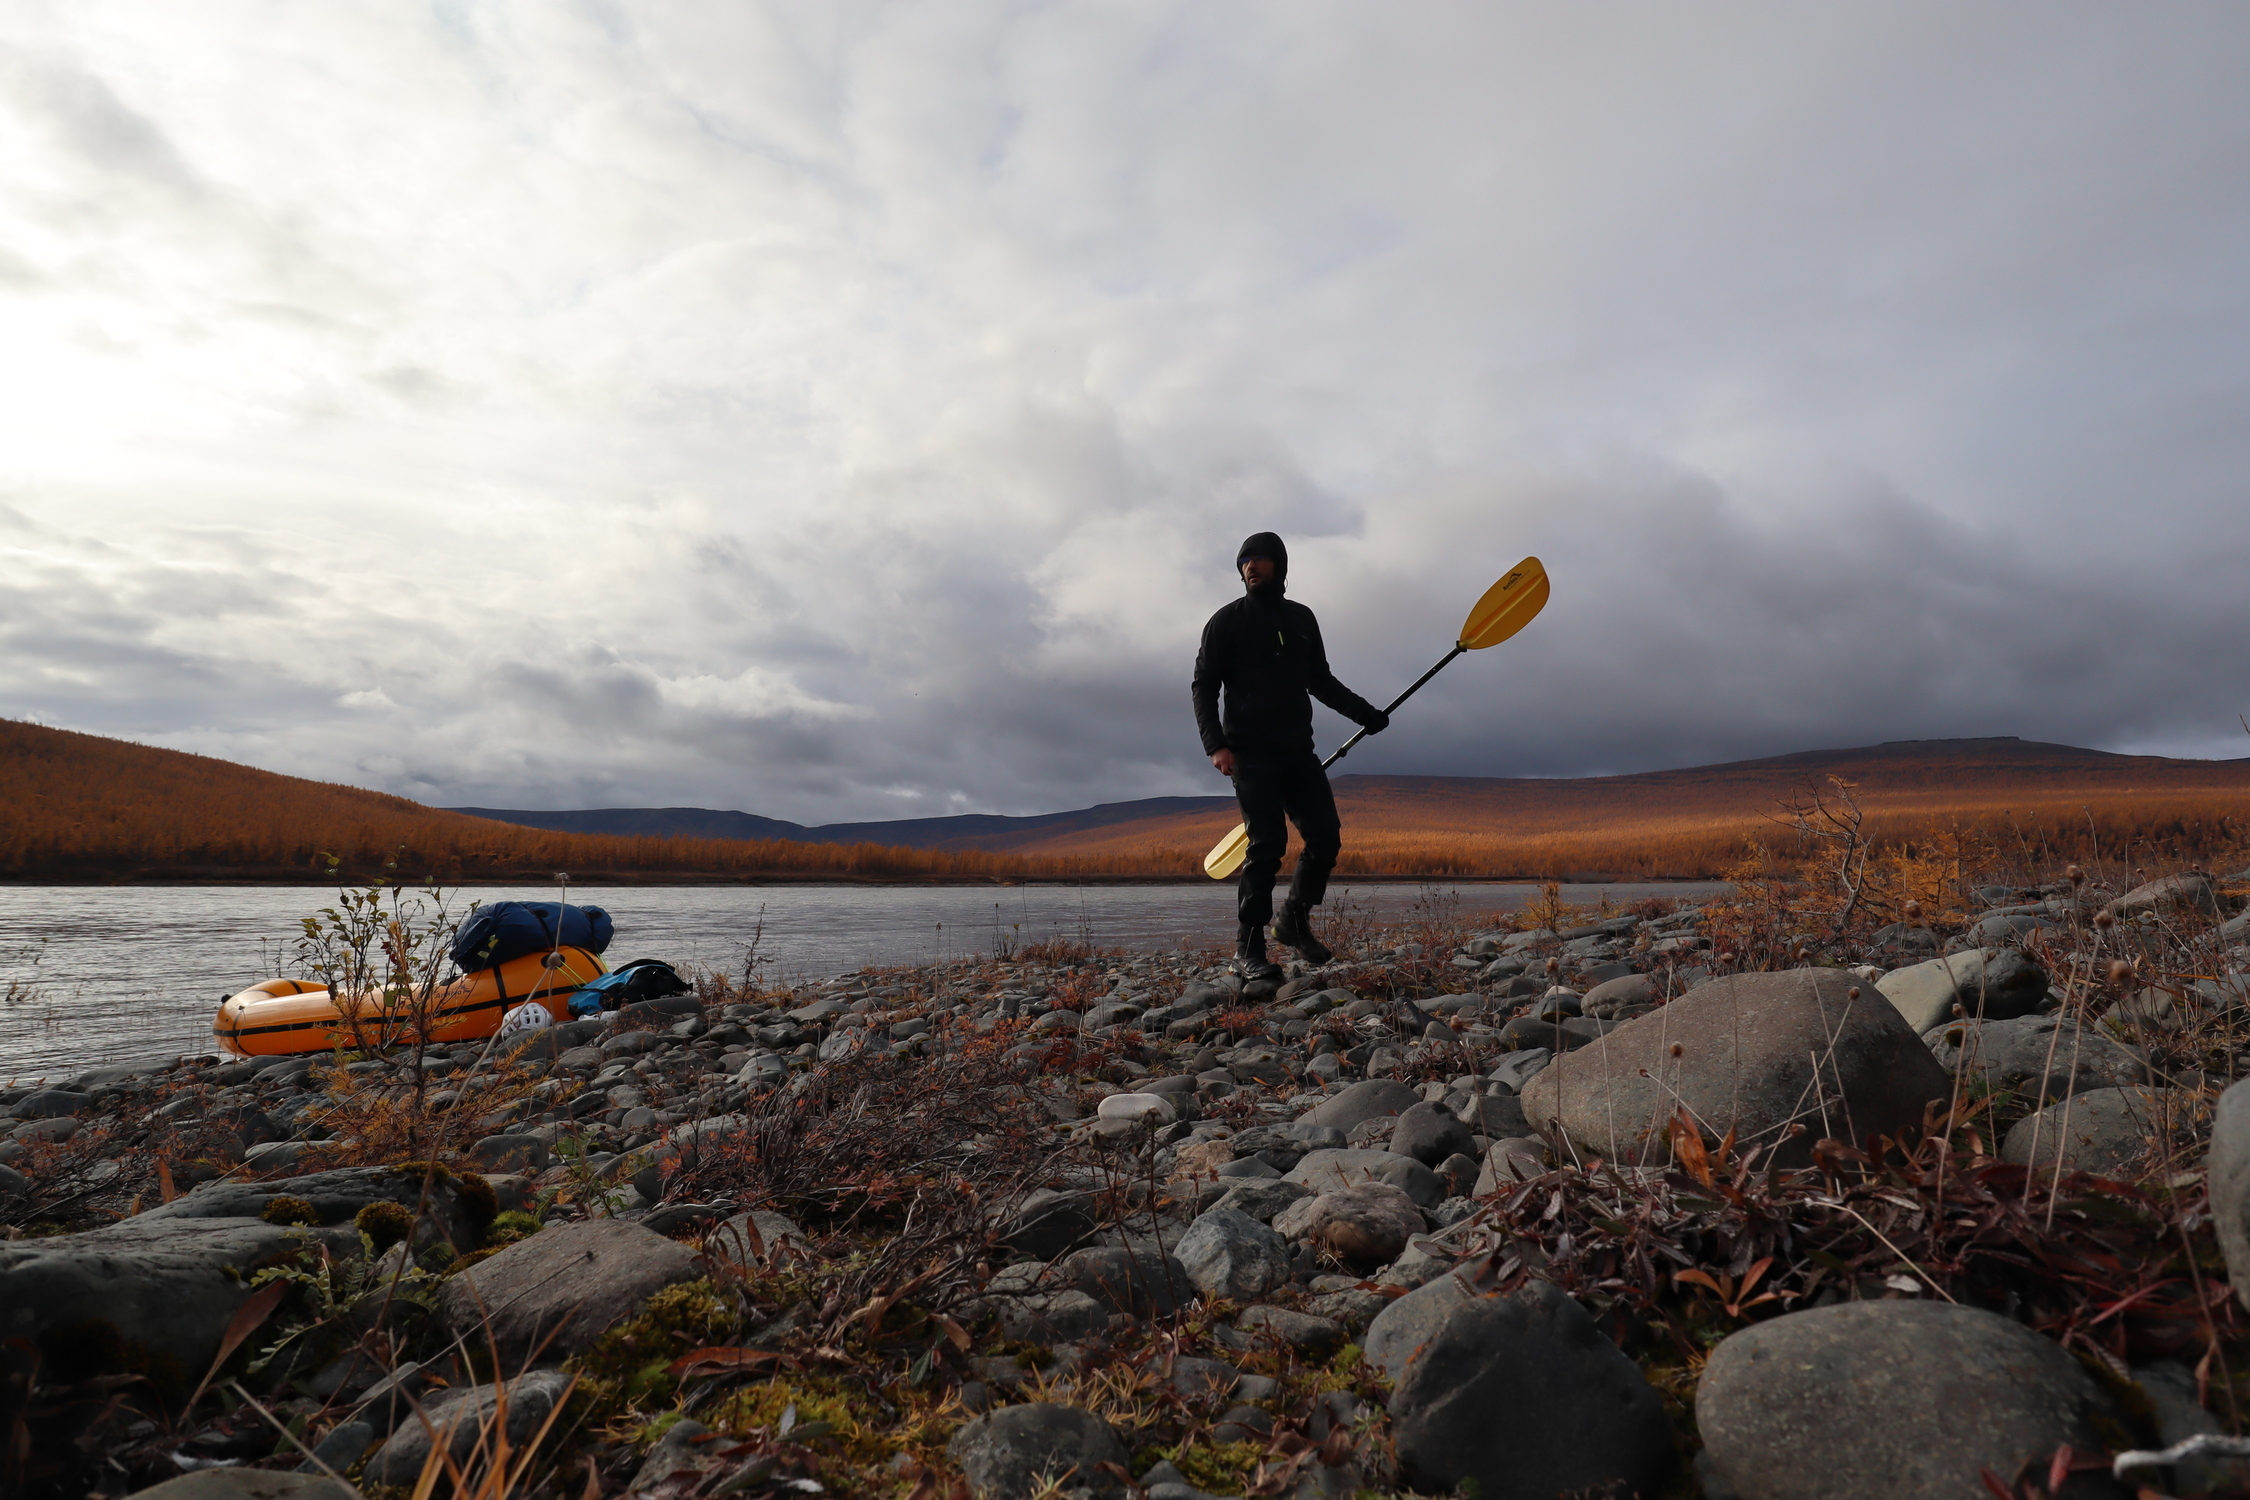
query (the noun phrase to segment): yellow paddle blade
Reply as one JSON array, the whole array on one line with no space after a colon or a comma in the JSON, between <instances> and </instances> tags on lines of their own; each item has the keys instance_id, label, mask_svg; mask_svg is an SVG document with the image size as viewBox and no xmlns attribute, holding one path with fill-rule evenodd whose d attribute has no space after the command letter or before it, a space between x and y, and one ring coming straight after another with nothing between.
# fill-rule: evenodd
<instances>
[{"instance_id":1,"label":"yellow paddle blade","mask_svg":"<svg viewBox=\"0 0 2250 1500\"><path fill-rule=\"evenodd\" d=\"M1249 838L1246 824L1238 824L1212 848L1203 861L1203 867L1207 875L1214 880L1224 880L1235 874L1245 860Z\"/></svg>"},{"instance_id":2,"label":"yellow paddle blade","mask_svg":"<svg viewBox=\"0 0 2250 1500\"><path fill-rule=\"evenodd\" d=\"M1526 558L1491 587L1470 611L1457 643L1461 650L1484 649L1505 640L1519 631L1538 614L1549 598L1550 585L1544 567L1536 557Z\"/></svg>"}]
</instances>

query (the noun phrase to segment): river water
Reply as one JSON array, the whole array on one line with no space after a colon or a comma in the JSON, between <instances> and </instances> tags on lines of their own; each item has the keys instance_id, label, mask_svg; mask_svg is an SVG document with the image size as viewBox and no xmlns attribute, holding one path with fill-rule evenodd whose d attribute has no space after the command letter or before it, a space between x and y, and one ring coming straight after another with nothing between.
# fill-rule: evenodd
<instances>
[{"instance_id":1,"label":"river water","mask_svg":"<svg viewBox=\"0 0 2250 1500\"><path fill-rule=\"evenodd\" d=\"M215 1051L209 1024L219 1000L263 978L289 973L301 920L335 898L307 886L0 886L0 1080L27 1082L103 1063L154 1061ZM613 964L642 956L739 974L753 942L764 980L802 981L879 965L915 964L992 954L997 946L1058 937L1132 949L1217 948L1231 943L1231 889L1202 883L1178 885L571 887L570 899L605 907L617 930L606 958ZM1393 923L1434 908L1466 918L1518 909L1538 891L1531 884L1464 883L1438 886L1373 885L1332 888L1329 907ZM1714 884L1563 886L1563 900L1579 905L1657 895L1700 901L1721 888ZM519 889L481 887L454 897L457 912L473 900L554 899L552 885Z\"/></svg>"}]
</instances>

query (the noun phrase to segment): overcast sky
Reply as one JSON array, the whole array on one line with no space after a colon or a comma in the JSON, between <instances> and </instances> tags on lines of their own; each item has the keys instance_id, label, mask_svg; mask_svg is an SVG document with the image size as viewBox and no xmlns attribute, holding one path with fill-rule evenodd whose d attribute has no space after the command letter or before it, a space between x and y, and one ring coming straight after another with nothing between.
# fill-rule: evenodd
<instances>
[{"instance_id":1,"label":"overcast sky","mask_svg":"<svg viewBox=\"0 0 2250 1500\"><path fill-rule=\"evenodd\" d=\"M1526 553L1548 563L1554 602L1515 642L1456 662L1347 770L1539 776L1637 770L1889 739L2008 734L2114 749L2239 757L2250 681L2250 12L2236 5L1395 3L478 3L15 0L0 9L0 712L458 805L717 805L806 820L1041 810L1226 786L1199 757L1186 687L1201 622L1233 594L1232 549L1252 529L1282 531L1343 680L1381 702L1443 652L1482 588Z\"/></svg>"}]
</instances>

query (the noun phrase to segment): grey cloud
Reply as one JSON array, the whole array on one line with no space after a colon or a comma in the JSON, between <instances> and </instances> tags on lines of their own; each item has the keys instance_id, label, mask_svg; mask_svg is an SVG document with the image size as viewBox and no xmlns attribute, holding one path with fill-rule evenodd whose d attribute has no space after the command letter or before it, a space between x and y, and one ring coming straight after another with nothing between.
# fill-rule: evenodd
<instances>
[{"instance_id":1,"label":"grey cloud","mask_svg":"<svg viewBox=\"0 0 2250 1500\"><path fill-rule=\"evenodd\" d=\"M1882 492L1838 499L1794 526L1762 524L1705 481L1684 473L1634 495L1622 475L1602 494L1546 493L1533 502L1575 511L1579 523L1549 551L1556 592L1547 613L1515 641L1458 665L1440 691L1358 768L1486 771L1496 758L1535 775L1633 769L1890 739L2009 734L2082 743L2111 741L2133 726L2167 726L2177 733L2226 719L2249 686L2220 645L2250 629L2250 608L2224 565L2175 569L2165 590L2118 589L2095 557L2062 566L2018 550L2006 529L1951 522Z\"/></svg>"},{"instance_id":2,"label":"grey cloud","mask_svg":"<svg viewBox=\"0 0 2250 1500\"><path fill-rule=\"evenodd\" d=\"M0 48L0 80L14 99L19 117L41 124L72 161L113 185L123 182L156 189L188 198L200 197L205 189L168 136L150 117L128 105L102 77L61 57Z\"/></svg>"},{"instance_id":3,"label":"grey cloud","mask_svg":"<svg viewBox=\"0 0 2250 1500\"><path fill-rule=\"evenodd\" d=\"M1994 733L2221 754L2243 691L2241 473L2250 472L2250 208L2234 190L2250 146L2239 86L2250 30L2224 14L2033 6L1424 7L1412 16L1316 0L1300 5L569 8L501 4L400 22L338 7L272 21L262 34L89 28L57 6L18 48L37 85L8 95L41 196L1 197L0 383L19 529L0 531L0 707L452 803L708 803L809 820L1052 807L1221 786L1196 753L1185 688L1195 637L1245 532L1281 529L1345 680L1380 701L1435 659L1482 587L1526 552L1549 561L1555 603L1517 642L1455 664L1351 769L1512 775L1627 770L1894 737Z\"/></svg>"}]
</instances>

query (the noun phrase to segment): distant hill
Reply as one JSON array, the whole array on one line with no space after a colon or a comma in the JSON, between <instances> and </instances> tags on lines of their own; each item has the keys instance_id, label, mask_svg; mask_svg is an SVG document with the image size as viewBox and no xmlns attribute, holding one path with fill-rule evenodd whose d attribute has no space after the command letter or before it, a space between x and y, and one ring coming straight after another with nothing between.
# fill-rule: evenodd
<instances>
[{"instance_id":1,"label":"distant hill","mask_svg":"<svg viewBox=\"0 0 2250 1500\"><path fill-rule=\"evenodd\" d=\"M1032 841L1109 828L1139 820L1206 813L1235 806L1231 796L1154 798L1057 813L1017 816L979 814L809 826L738 811L686 808L545 811L459 807L447 811L533 828L575 833L722 839L781 839L817 843L877 843L918 849L1006 851Z\"/></svg>"},{"instance_id":2,"label":"distant hill","mask_svg":"<svg viewBox=\"0 0 2250 1500\"><path fill-rule=\"evenodd\" d=\"M1775 838L1770 814L1795 789L1837 775L1855 784L1871 830L1890 837L1954 823L2036 833L2057 847L2079 838L2118 849L2136 843L2198 858L2240 842L2235 830L2250 819L2250 759L2200 761L2124 755L2007 737L1902 742L1805 752L1695 768L1587 778L1340 776L1333 782L1347 831L1345 869L1372 873L1709 875L1737 858L1747 837ZM745 813L692 809L619 809L561 813L459 809L528 826L625 832L675 829L723 839L734 825L766 838L859 840L930 850L1115 862L1119 867L1191 869L1203 850L1238 819L1231 796L1144 799L1021 818L981 815L803 827Z\"/></svg>"},{"instance_id":3,"label":"distant hill","mask_svg":"<svg viewBox=\"0 0 2250 1500\"><path fill-rule=\"evenodd\" d=\"M1345 869L1403 866L1448 873L1484 872L1677 876L1716 874L1736 861L1750 838L1778 848L1792 842L1773 821L1780 800L1835 775L1853 784L1870 834L1893 842L1948 828L1977 828L2009 839L2023 852L2043 846L2057 858L2140 849L2182 859L2209 859L2241 848L2250 818L2250 759L2199 761L2124 755L2004 737L1906 742L1798 753L1710 766L1603 777L1547 779L1343 776L1333 783L1346 828ZM1204 848L1236 820L1230 804L1200 815L1151 815L1063 835L1031 836L998 847L1032 857L1088 857L1156 846Z\"/></svg>"},{"instance_id":4,"label":"distant hill","mask_svg":"<svg viewBox=\"0 0 2250 1500\"><path fill-rule=\"evenodd\" d=\"M65 881L155 879L322 880L387 872L411 880L543 879L566 869L579 878L982 878L1017 875L1024 862L978 854L772 840L594 836L536 830L429 807L387 794L266 772L219 759L14 721L0 720L0 879Z\"/></svg>"},{"instance_id":5,"label":"distant hill","mask_svg":"<svg viewBox=\"0 0 2250 1500\"><path fill-rule=\"evenodd\" d=\"M1202 852L1237 819L1231 797L1162 797L1024 817L981 815L806 827L745 812L682 808L549 812L433 808L384 794L271 773L217 759L0 719L0 880L329 879L333 855L346 876L380 872L454 880L538 879L565 869L577 879L998 879L1092 877L1194 878ZM1949 829L1979 829L2036 861L2095 854L2111 859L2240 860L2250 811L2250 760L2194 761L2120 755L2011 739L1900 742L1634 775L1568 779L1342 776L1335 783L1346 826L1345 872L1387 876L1622 878L1707 877L1734 866L1751 839L1784 846L1790 837L1770 820L1778 798L1834 774L1856 783L1871 835L1895 844Z\"/></svg>"},{"instance_id":6,"label":"distant hill","mask_svg":"<svg viewBox=\"0 0 2250 1500\"><path fill-rule=\"evenodd\" d=\"M465 807L441 809L447 812L525 827L565 833L606 836L740 840L783 840L806 842L809 831L803 825L744 812L694 808L618 808L563 811L538 811Z\"/></svg>"}]
</instances>

